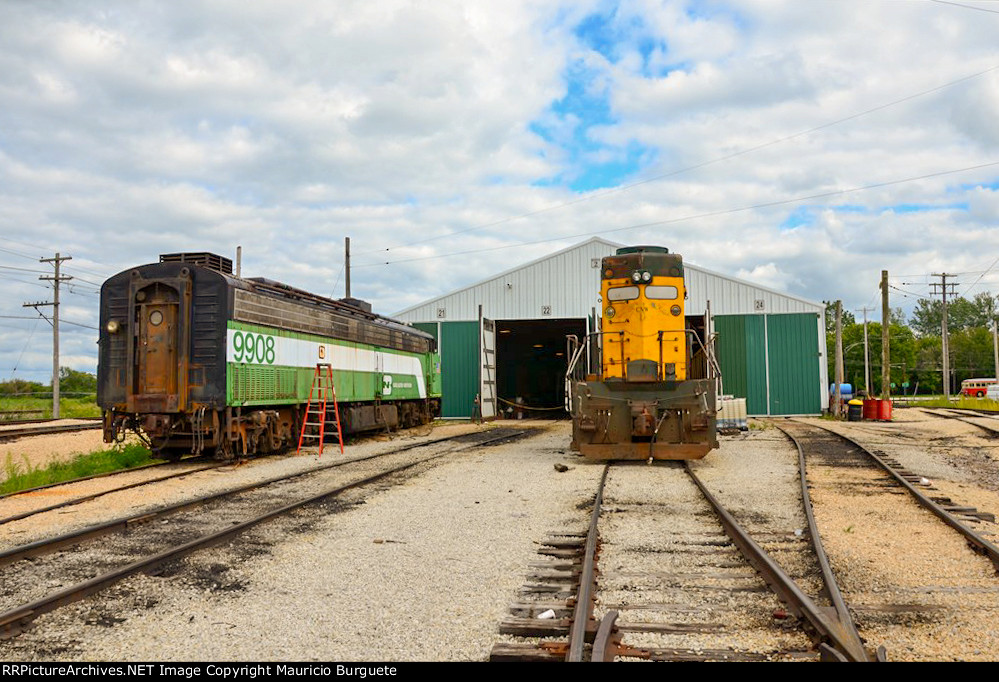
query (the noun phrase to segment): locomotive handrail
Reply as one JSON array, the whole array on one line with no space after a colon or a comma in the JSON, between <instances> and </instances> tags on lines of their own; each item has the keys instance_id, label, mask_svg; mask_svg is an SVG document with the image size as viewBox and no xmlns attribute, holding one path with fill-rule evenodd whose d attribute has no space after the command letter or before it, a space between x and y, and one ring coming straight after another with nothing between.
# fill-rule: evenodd
<instances>
[{"instance_id":1,"label":"locomotive handrail","mask_svg":"<svg viewBox=\"0 0 999 682\"><path fill-rule=\"evenodd\" d=\"M571 383L574 379L578 379L577 368L580 358L589 345L590 338L607 334L616 334L623 335L624 331L612 330L598 330L586 333L582 342L575 334L567 335L567 349L571 355L565 375L565 409L571 416L573 413L571 399ZM692 335L695 339L708 360L708 374L711 369L715 369L715 377L708 376L704 378L715 378L721 375L720 367L713 355L702 341L696 330L691 328L673 329L658 330L654 333L658 335L660 346L660 358L657 366L658 374L662 378L663 363L662 356L662 334L681 332ZM622 367L624 374L624 379L627 380L627 368L623 361L623 343L622 345ZM652 334L634 336L650 337Z\"/></svg>"},{"instance_id":2,"label":"locomotive handrail","mask_svg":"<svg viewBox=\"0 0 999 682\"><path fill-rule=\"evenodd\" d=\"M612 334L624 335L623 331L600 330L586 333L582 344L576 335L567 335L567 339L571 345L579 344L569 363L566 373L566 378L569 379L575 370L579 358L591 337ZM651 334L640 335L635 333L630 335L645 338L655 335L659 336L660 346L662 341L662 334L681 332L692 335L696 339L698 344L710 361L711 367L720 375L720 368L705 344L701 340L697 330L690 328L682 329L670 329L658 330ZM660 371L663 364L660 359L659 365Z\"/></svg>"},{"instance_id":3,"label":"locomotive handrail","mask_svg":"<svg viewBox=\"0 0 999 682\"><path fill-rule=\"evenodd\" d=\"M574 375L576 366L584 348L586 348L587 344L581 343L576 335L567 335L567 351L572 353L570 361L568 365L565 377L565 408L568 413L572 414L570 383ZM576 346L575 350L569 350L575 344ZM588 340L589 334L586 335Z\"/></svg>"}]
</instances>

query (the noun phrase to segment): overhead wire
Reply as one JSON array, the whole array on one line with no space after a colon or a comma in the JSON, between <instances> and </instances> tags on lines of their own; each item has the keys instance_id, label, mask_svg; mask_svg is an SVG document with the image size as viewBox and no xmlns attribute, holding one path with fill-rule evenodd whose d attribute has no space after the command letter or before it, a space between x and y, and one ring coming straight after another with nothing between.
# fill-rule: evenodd
<instances>
[{"instance_id":1,"label":"overhead wire","mask_svg":"<svg viewBox=\"0 0 999 682\"><path fill-rule=\"evenodd\" d=\"M703 213L609 229L602 229L526 242L520 242L498 246L390 261L359 264L351 267L358 268L431 260L453 256L474 254L546 243L554 241L668 225L687 221L719 216L825 198L891 186L970 171L999 165L999 161L993 161L988 163L883 182L856 187L814 194Z\"/></svg>"},{"instance_id":2,"label":"overhead wire","mask_svg":"<svg viewBox=\"0 0 999 682\"><path fill-rule=\"evenodd\" d=\"M25 351L30 343L37 328L38 324L39 318L35 318L35 322L21 351L13 367L11 374L11 380L13 380Z\"/></svg>"},{"instance_id":3,"label":"overhead wire","mask_svg":"<svg viewBox=\"0 0 999 682\"><path fill-rule=\"evenodd\" d=\"M405 248L465 233L493 227L559 209L626 191L645 184L702 168L748 154L829 128L954 86L998 70L999 64L989 68L929 89L912 94L872 108L767 142L712 159L651 177L618 187L605 190L583 197L499 220L396 246L357 252L355 255L386 252L396 249Z\"/></svg>"},{"instance_id":4,"label":"overhead wire","mask_svg":"<svg viewBox=\"0 0 999 682\"><path fill-rule=\"evenodd\" d=\"M992 263L987 270L981 273L977 279L970 286L965 289L962 295L966 295L972 289L981 281L983 277L999 264L999 257L997 257Z\"/></svg>"},{"instance_id":5,"label":"overhead wire","mask_svg":"<svg viewBox=\"0 0 999 682\"><path fill-rule=\"evenodd\" d=\"M950 5L967 9L979 11L999 14L999 10L989 9L982 7L968 5L947 0L929 0L934 3L941 4Z\"/></svg>"}]
</instances>

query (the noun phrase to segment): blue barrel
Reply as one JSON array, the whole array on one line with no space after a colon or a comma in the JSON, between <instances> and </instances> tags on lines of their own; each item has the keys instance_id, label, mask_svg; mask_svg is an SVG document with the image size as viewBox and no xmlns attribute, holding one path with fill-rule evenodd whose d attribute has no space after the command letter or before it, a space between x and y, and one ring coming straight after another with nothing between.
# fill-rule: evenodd
<instances>
[{"instance_id":1,"label":"blue barrel","mask_svg":"<svg viewBox=\"0 0 999 682\"><path fill-rule=\"evenodd\" d=\"M840 394L842 398L847 399L853 395L853 388L851 384L847 383L840 383ZM830 396L834 396L835 392L836 384L832 383L829 390L830 392Z\"/></svg>"}]
</instances>

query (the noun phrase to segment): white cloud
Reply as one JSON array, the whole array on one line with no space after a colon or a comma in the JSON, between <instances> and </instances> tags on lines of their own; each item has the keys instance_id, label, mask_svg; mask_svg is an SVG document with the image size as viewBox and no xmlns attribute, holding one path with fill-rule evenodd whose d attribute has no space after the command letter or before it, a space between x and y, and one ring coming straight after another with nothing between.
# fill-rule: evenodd
<instances>
[{"instance_id":1,"label":"white cloud","mask_svg":"<svg viewBox=\"0 0 999 682\"><path fill-rule=\"evenodd\" d=\"M851 307L867 304L882 270L916 273L988 266L979 255L997 248L997 167L820 198L806 197L998 161L999 71L769 146L761 146L995 67L995 17L944 4L854 0L634 1L565 3L378 0L298 3L292 12L284 2L143 3L103 0L91 3L2 3L0 13L0 250L0 265L50 269L34 260L59 251L73 255L66 271L94 282L165 252L210 250L234 258L236 245L244 246L243 271L321 293L342 295L342 238L352 236L354 292L387 314L579 241L591 233L622 242L663 243L699 265L817 300L841 298ZM578 194L546 182L573 174L575 162L621 162L630 144L640 147L641 170L619 182L660 177L625 191ZM574 112L552 113L551 104L568 96L567 76L574 65L588 68L587 93L607 103L606 118L591 128ZM2 282L8 302L0 314L23 314L20 303L50 294L29 276ZM90 370L95 357L92 329L66 328L66 358ZM0 375L12 368L33 322L8 320L22 326L0 336ZM95 326L97 297L81 286L72 299L74 321ZM38 331L20 366L43 373L50 362ZM607 18L606 35L580 36L575 27L596 13ZM574 147L581 135L604 146L582 152ZM534 132L536 123L553 133L547 141Z\"/></svg>"}]
</instances>

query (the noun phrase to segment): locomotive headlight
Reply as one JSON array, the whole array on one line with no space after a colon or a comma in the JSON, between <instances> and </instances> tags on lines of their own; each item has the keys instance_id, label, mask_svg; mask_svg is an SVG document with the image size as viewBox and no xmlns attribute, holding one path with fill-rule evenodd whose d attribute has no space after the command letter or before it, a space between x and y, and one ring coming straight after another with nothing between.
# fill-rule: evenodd
<instances>
[{"instance_id":1,"label":"locomotive headlight","mask_svg":"<svg viewBox=\"0 0 999 682\"><path fill-rule=\"evenodd\" d=\"M632 279L635 283L639 283L641 281L642 277L642 273L638 271L634 271L632 275Z\"/></svg>"},{"instance_id":2,"label":"locomotive headlight","mask_svg":"<svg viewBox=\"0 0 999 682\"><path fill-rule=\"evenodd\" d=\"M651 273L647 271L645 271L641 273L641 278L642 282L647 283L651 281L652 277Z\"/></svg>"},{"instance_id":3,"label":"locomotive headlight","mask_svg":"<svg viewBox=\"0 0 999 682\"><path fill-rule=\"evenodd\" d=\"M111 334L116 334L120 329L120 323L116 320L111 320L107 322L106 327L107 332Z\"/></svg>"},{"instance_id":4,"label":"locomotive headlight","mask_svg":"<svg viewBox=\"0 0 999 682\"><path fill-rule=\"evenodd\" d=\"M681 307L678 305L673 305L671 308L671 313L675 316L676 316L680 315L681 311Z\"/></svg>"},{"instance_id":5,"label":"locomotive headlight","mask_svg":"<svg viewBox=\"0 0 999 682\"><path fill-rule=\"evenodd\" d=\"M607 306L604 311L605 317L610 318L614 316L616 312L613 306Z\"/></svg>"}]
</instances>

